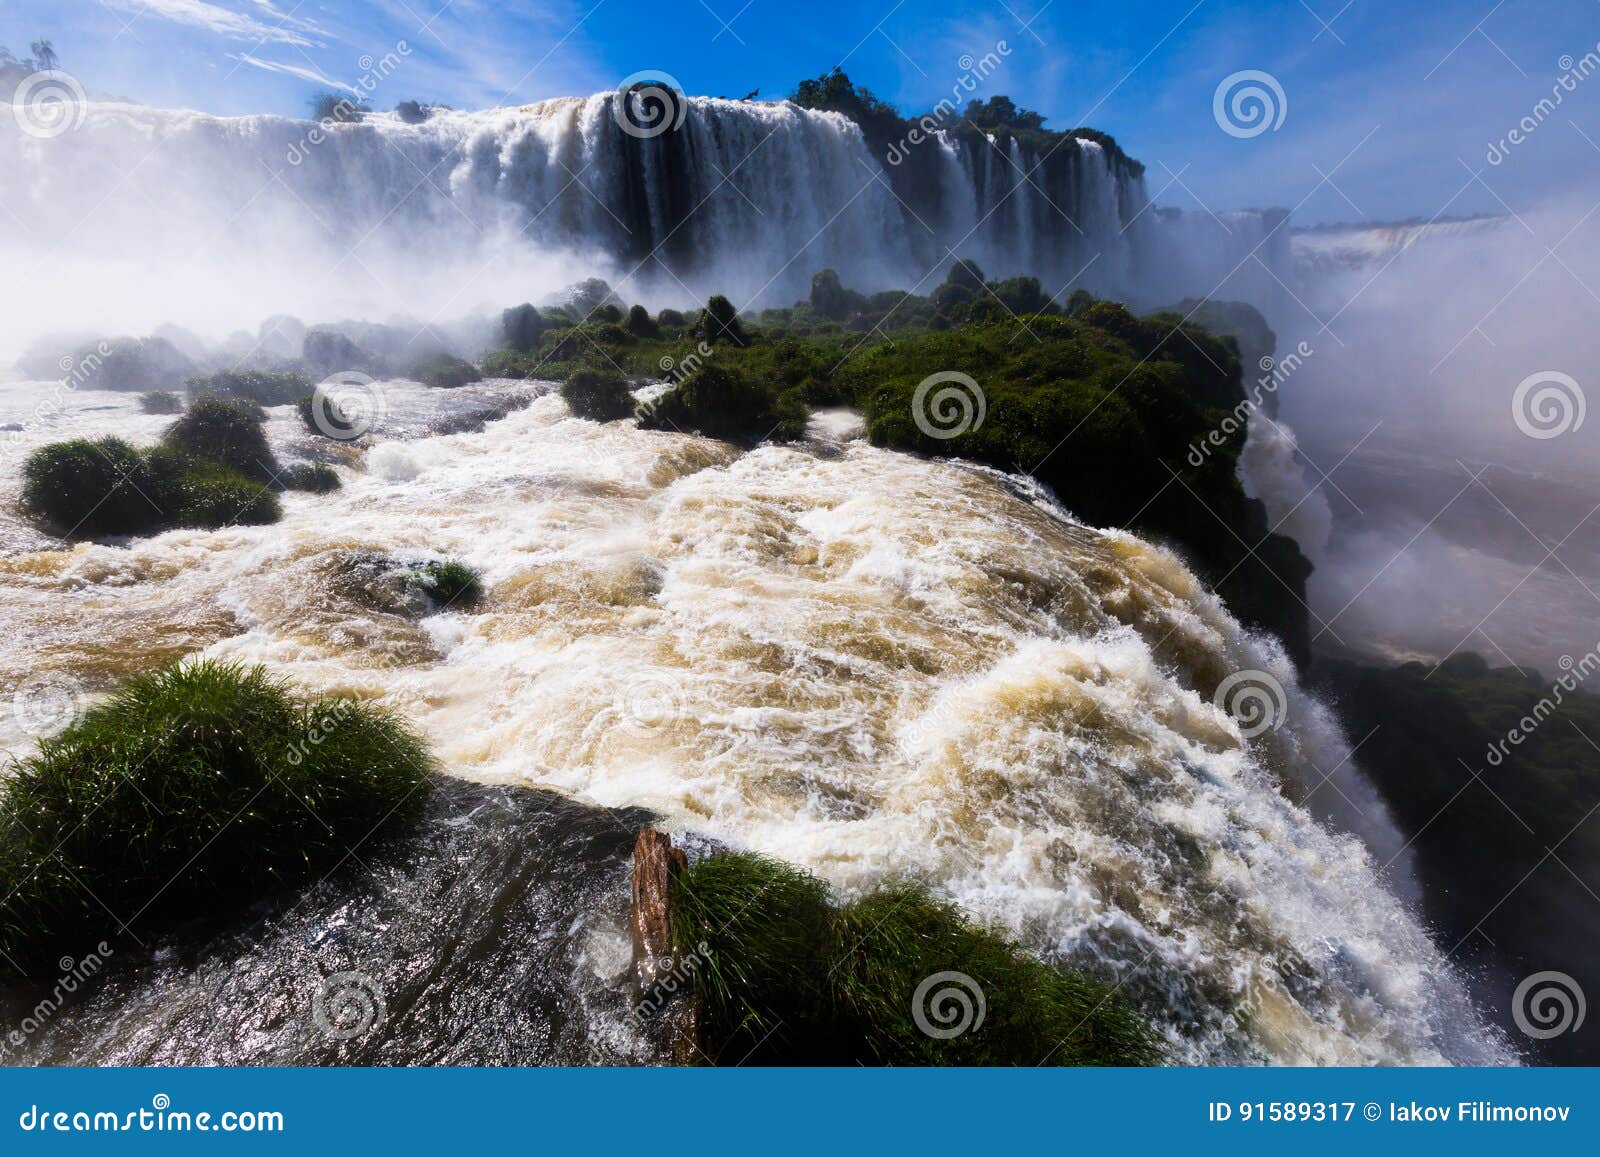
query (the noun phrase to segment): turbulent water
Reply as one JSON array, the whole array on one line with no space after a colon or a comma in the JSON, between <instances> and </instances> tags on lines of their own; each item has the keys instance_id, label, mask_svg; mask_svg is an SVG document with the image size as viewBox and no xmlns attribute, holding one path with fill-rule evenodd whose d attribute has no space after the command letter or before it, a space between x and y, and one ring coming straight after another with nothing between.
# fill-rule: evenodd
<instances>
[{"instance_id":1,"label":"turbulent water","mask_svg":"<svg viewBox=\"0 0 1600 1157\"><path fill-rule=\"evenodd\" d=\"M153 439L164 420L134 415L130 395L75 392L45 422L32 418L45 383L5 386L3 419L25 423L6 456L0 503L6 552L0 559L1 685L96 693L121 674L195 651L265 664L309 690L366 696L401 711L424 733L450 775L495 784L536 786L598 808L650 808L669 829L770 853L816 870L844 896L897 876L918 877L1045 954L1112 977L1160 1023L1177 1059L1192 1062L1503 1062L1515 1057L1469 1006L1462 984L1409 910L1400 841L1327 712L1304 694L1278 648L1246 634L1175 558L1126 534L1084 528L1024 481L956 464L925 461L851 440L849 415L824 415L811 442L742 452L709 440L576 420L547 386L486 382L479 396L517 388L529 404L463 433L429 434L414 422L339 460L345 489L328 497L288 494L281 524L50 549L12 513L20 450L67 430ZM482 610L420 617L374 609L335 581L344 563L363 552L459 557L483 571L490 595ZM116 990L109 1028L63 1027L51 1041L104 1056L156 1056L154 1028L208 977L203 964L161 974L169 1000ZM1285 689L1286 723L1252 738L1212 698L1219 683L1243 669L1268 673ZM285 460L313 452L290 409L276 409L268 431ZM348 909L363 927L401 919L381 895ZM276 948L248 946L243 958L293 960L294 924ZM550 1029L550 1043L517 1055L560 1060L575 1038ZM428 1029L429 1056L462 1057L458 1036ZM414 413L427 392L393 383L394 412ZM19 716L7 715L8 746L27 750ZM412 942L352 931L369 949ZM460 973L462 985L495 983L491 969Z\"/></svg>"},{"instance_id":2,"label":"turbulent water","mask_svg":"<svg viewBox=\"0 0 1600 1157\"><path fill-rule=\"evenodd\" d=\"M1035 275L1062 300L1075 286L1153 307L1191 296L1235 297L1270 307L1288 265L1288 237L1278 213L1187 214L1150 207L1143 175L1093 141L1070 139L1043 149L945 133L925 144L917 178L874 155L856 124L841 116L775 103L686 98L679 128L650 138L625 132L613 93L477 112L440 111L418 126L388 114L327 128L273 115L231 118L94 101L73 131L48 139L31 138L8 118L0 122L0 257L27 276L9 279L0 302L18 340L95 317L104 329L143 333L170 322L217 337L284 309L304 316L381 318L398 309L434 322L527 299L589 274L603 273L631 299L679 305L724 292L739 306L786 305L805 295L814 272L832 266L852 289L932 291L954 255L976 258L991 276Z\"/></svg>"}]
</instances>

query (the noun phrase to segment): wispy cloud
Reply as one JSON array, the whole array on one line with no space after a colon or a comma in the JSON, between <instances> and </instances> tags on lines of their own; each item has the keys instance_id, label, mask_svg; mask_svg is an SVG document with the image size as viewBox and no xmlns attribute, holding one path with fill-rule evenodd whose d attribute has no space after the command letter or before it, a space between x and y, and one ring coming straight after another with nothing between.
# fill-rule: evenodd
<instances>
[{"instance_id":1,"label":"wispy cloud","mask_svg":"<svg viewBox=\"0 0 1600 1157\"><path fill-rule=\"evenodd\" d=\"M127 10L159 17L175 23L208 31L231 39L281 43L301 47L318 47L324 42L317 38L323 31L313 23L280 11L270 0L251 0L252 5L261 13L262 18L201 0L108 0L109 3Z\"/></svg>"},{"instance_id":2,"label":"wispy cloud","mask_svg":"<svg viewBox=\"0 0 1600 1157\"><path fill-rule=\"evenodd\" d=\"M270 72L285 74L311 81L358 96L362 95L356 87L329 77L315 68L304 66L299 66L258 58L248 53L230 54L230 58L252 67Z\"/></svg>"}]
</instances>

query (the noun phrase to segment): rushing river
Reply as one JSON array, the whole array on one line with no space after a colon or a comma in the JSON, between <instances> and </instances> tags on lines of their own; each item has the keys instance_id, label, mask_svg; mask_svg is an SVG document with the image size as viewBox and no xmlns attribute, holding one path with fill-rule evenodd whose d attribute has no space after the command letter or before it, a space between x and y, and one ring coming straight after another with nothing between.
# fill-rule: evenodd
<instances>
[{"instance_id":1,"label":"rushing river","mask_svg":"<svg viewBox=\"0 0 1600 1157\"><path fill-rule=\"evenodd\" d=\"M386 383L387 421L358 449L310 440L290 407L272 410L268 433L284 461L316 456L337 463L345 487L328 496L287 493L280 524L61 548L22 523L13 506L26 447L90 432L150 442L170 419L139 414L134 395L57 390L46 382L3 386L4 457L0 494L0 685L89 699L123 675L197 652L266 665L310 692L355 694L397 709L423 733L451 777L545 790L534 819L499 820L480 844L430 820L425 855L460 868L463 888L397 885L376 866L351 889L198 955L167 954L73 1011L39 1045L50 1059L325 1060L324 1046L276 1036L228 960L291 971L332 923L418 1012L411 1055L399 1025L363 1058L377 1060L574 1060L585 1037L608 1059L648 1059L611 1024L621 989L627 842L615 809L648 809L670 830L800 862L846 895L895 876L918 877L1043 953L1113 978L1164 1027L1177 1059L1190 1062L1497 1063L1516 1058L1467 1003L1464 987L1411 911L1403 846L1327 711L1305 694L1278 648L1249 636L1173 556L1128 534L1087 529L1019 479L874 448L853 437L849 415L821 415L812 442L744 451L704 439L575 420L548 385L492 382L449 392ZM417 616L355 598L336 577L373 552L410 559L456 556L482 571L489 595L481 610ZM1286 722L1252 737L1212 696L1239 671L1265 672L1283 688ZM508 981L486 934L508 903L538 914L559 943ZM506 841L584 847L594 870L563 890L561 860ZM158 1044L199 1006L224 1023L190 1051ZM527 1028L530 975L563 1011ZM27 751L29 713L6 712L4 745ZM430 986L458 992L456 1011L427 1013ZM467 1013L504 1032L453 1033L448 1020ZM553 998L581 972L589 998ZM449 944L479 944L459 968Z\"/></svg>"}]
</instances>

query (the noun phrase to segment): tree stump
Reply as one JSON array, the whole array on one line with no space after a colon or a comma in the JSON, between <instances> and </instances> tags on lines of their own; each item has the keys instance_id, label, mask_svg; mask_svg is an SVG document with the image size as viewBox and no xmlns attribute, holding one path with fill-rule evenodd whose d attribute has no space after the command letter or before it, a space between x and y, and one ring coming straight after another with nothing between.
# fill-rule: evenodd
<instances>
[{"instance_id":1,"label":"tree stump","mask_svg":"<svg viewBox=\"0 0 1600 1157\"><path fill-rule=\"evenodd\" d=\"M659 1037L675 1064L704 1063L698 1040L698 1000L693 991L694 973L700 962L695 954L679 959L673 908L673 881L678 873L687 869L686 853L674 847L668 835L651 829L640 830L634 849L631 923L636 1001L634 1018L643 1030Z\"/></svg>"}]
</instances>

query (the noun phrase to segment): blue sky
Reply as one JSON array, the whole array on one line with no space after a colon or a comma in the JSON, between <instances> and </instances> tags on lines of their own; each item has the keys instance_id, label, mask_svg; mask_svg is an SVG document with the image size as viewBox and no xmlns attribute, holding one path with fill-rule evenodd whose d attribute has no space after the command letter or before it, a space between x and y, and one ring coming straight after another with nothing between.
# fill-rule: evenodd
<instances>
[{"instance_id":1,"label":"blue sky","mask_svg":"<svg viewBox=\"0 0 1600 1157\"><path fill-rule=\"evenodd\" d=\"M840 63L853 78L909 111L931 106L962 76L961 57L981 57L1004 40L1010 52L978 95L1002 92L1046 114L1053 127L1087 124L1110 133L1149 167L1148 184L1161 203L1224 209L1274 205L1295 208L1297 222L1398 218L1522 209L1600 180L1600 73L1581 82L1500 165L1487 165L1485 153L1554 88L1565 57L1580 59L1600 45L1600 2L1589 0L1487 0L1399 3L1366 0L1115 2L1056 0L847 0L807 4L785 0L549 0L0 0L0 42L20 55L36 35L51 37L63 63L91 92L218 113L304 113L310 94L329 83L356 85L366 56L380 58L404 40L410 53L374 94L380 108L407 97L477 107L604 90L642 68L666 71L693 94L777 96ZM1224 134L1213 119L1212 96L1223 77L1246 68L1270 72L1286 94L1282 127L1246 140Z\"/></svg>"}]
</instances>

